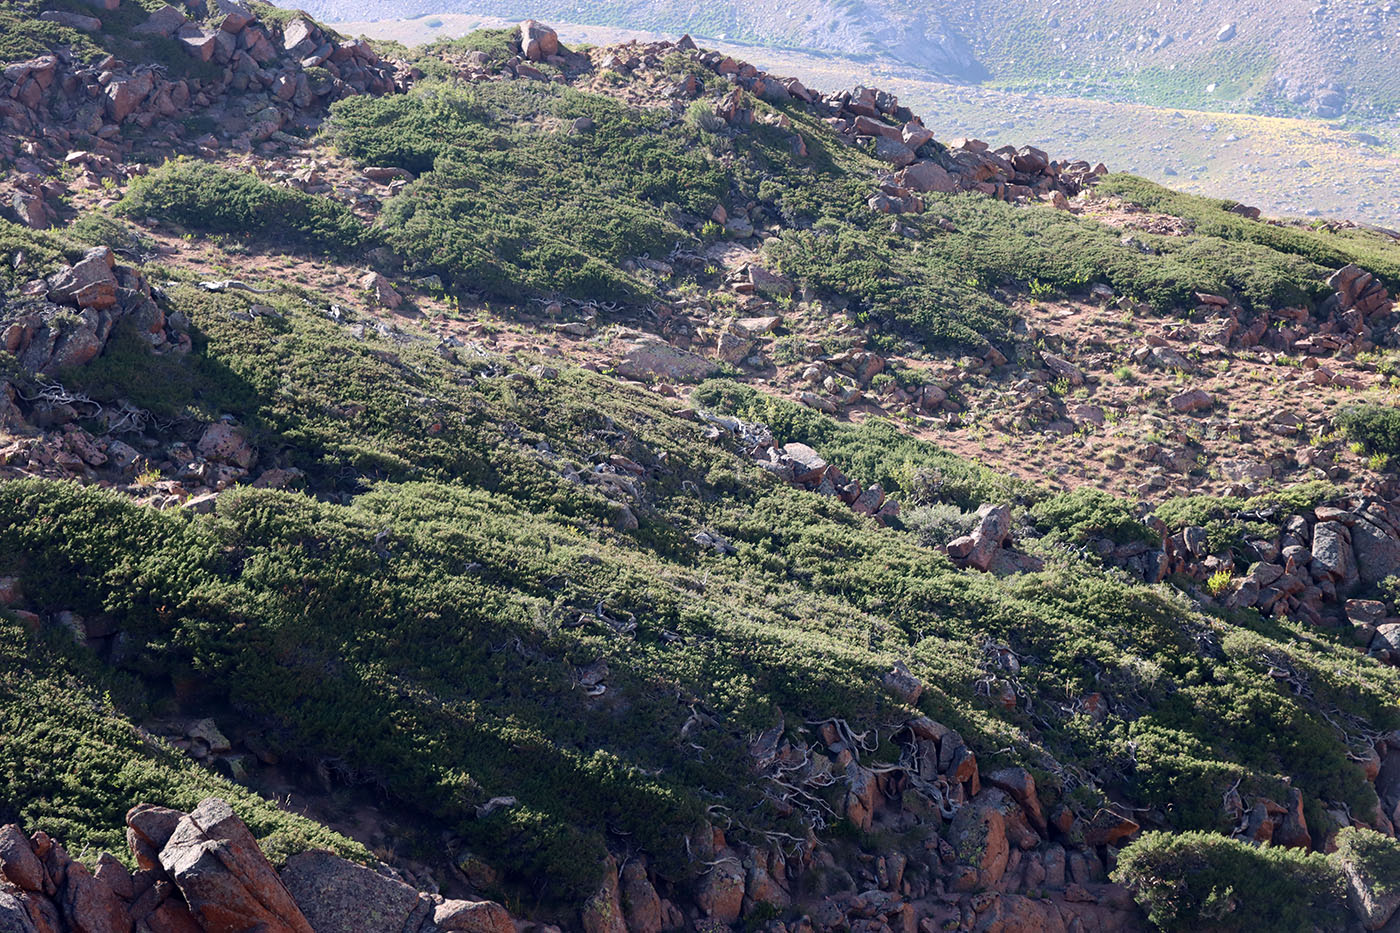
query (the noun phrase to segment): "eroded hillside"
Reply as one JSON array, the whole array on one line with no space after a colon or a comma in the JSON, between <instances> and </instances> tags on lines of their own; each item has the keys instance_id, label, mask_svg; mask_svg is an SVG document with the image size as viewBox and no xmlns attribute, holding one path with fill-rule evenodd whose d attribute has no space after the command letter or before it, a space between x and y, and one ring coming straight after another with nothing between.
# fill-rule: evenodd
<instances>
[{"instance_id":1,"label":"eroded hillside","mask_svg":"<svg viewBox=\"0 0 1400 933\"><path fill-rule=\"evenodd\" d=\"M891 95L869 87L824 94L684 41L570 51L535 22L422 49L369 48L297 16L220 1L194 19L127 0L95 25L29 17L32 59L6 67L7 221L0 505L1 818L49 836L4 836L1 906L58 929L214 928L248 890L288 929L896 929L1377 928L1390 921L1400 799L1400 515L1390 458L1400 454L1391 402L1400 244L1370 229L1273 223L1243 204L1202 200L1038 151L939 139ZM47 842L119 851L124 819L131 855L79 865ZM201 874L204 843L242 853ZM357 910L374 889L393 910Z\"/></svg>"}]
</instances>

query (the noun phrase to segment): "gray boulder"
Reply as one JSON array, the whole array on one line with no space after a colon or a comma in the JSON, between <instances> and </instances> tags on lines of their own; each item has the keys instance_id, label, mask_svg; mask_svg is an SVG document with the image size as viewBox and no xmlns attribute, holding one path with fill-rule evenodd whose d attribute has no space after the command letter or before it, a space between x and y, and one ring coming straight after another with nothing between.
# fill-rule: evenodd
<instances>
[{"instance_id":1,"label":"gray boulder","mask_svg":"<svg viewBox=\"0 0 1400 933\"><path fill-rule=\"evenodd\" d=\"M1355 563L1353 558L1350 533L1346 526L1338 522L1319 522L1314 528L1311 554L1312 554L1315 576L1317 571L1325 572L1338 581L1345 581L1355 574Z\"/></svg>"},{"instance_id":2,"label":"gray boulder","mask_svg":"<svg viewBox=\"0 0 1400 933\"><path fill-rule=\"evenodd\" d=\"M432 913L432 903L409 885L343 859L328 851L314 850L296 855L289 859L281 874L283 883L316 933L401 933L405 930L417 930Z\"/></svg>"},{"instance_id":3,"label":"gray boulder","mask_svg":"<svg viewBox=\"0 0 1400 933\"><path fill-rule=\"evenodd\" d=\"M1365 584L1375 584L1400 569L1400 542L1388 532L1362 517L1351 527L1351 542L1360 579Z\"/></svg>"},{"instance_id":4,"label":"gray boulder","mask_svg":"<svg viewBox=\"0 0 1400 933\"><path fill-rule=\"evenodd\" d=\"M678 382L695 382L707 377L715 371L715 363L691 352L678 348L658 339L651 338L641 340L629 346L616 367L617 374L625 378L642 380L656 378Z\"/></svg>"},{"instance_id":5,"label":"gray boulder","mask_svg":"<svg viewBox=\"0 0 1400 933\"><path fill-rule=\"evenodd\" d=\"M23 902L18 897L0 889L0 933L38 933L26 910Z\"/></svg>"}]
</instances>

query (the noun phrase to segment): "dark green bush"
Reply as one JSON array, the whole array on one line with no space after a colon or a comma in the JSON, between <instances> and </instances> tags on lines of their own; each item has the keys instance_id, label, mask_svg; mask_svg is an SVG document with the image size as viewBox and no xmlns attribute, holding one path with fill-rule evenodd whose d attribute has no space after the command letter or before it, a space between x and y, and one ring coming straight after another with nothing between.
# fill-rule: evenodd
<instances>
[{"instance_id":1,"label":"dark green bush","mask_svg":"<svg viewBox=\"0 0 1400 933\"><path fill-rule=\"evenodd\" d=\"M1361 445L1367 454L1380 454L1394 458L1400 458L1400 408L1378 404L1362 404L1344 408L1334 417L1334 423L1349 441Z\"/></svg>"},{"instance_id":2,"label":"dark green bush","mask_svg":"<svg viewBox=\"0 0 1400 933\"><path fill-rule=\"evenodd\" d=\"M1347 866L1370 890L1376 898L1385 898L1400 893L1400 840L1366 828L1348 826L1341 829L1336 836L1336 850L1330 855L1335 864Z\"/></svg>"},{"instance_id":3,"label":"dark green bush","mask_svg":"<svg viewBox=\"0 0 1400 933\"><path fill-rule=\"evenodd\" d=\"M1377 274L1393 289L1400 284L1400 246L1382 234L1363 230L1333 232L1253 221L1227 210L1237 202L1202 197L1172 190L1137 176L1114 174L1103 180L1097 189L1101 194L1116 195L1146 208L1190 220L1198 236L1254 245L1279 253L1296 256L1332 270L1354 262Z\"/></svg>"},{"instance_id":4,"label":"dark green bush","mask_svg":"<svg viewBox=\"0 0 1400 933\"><path fill-rule=\"evenodd\" d=\"M1107 537L1119 545L1135 541L1151 542L1157 537L1141 522L1136 519L1129 503L1110 494L1090 487L1083 487L1076 490L1058 494L1035 504L1030 512L1038 527L1053 539L1080 545L1095 537Z\"/></svg>"},{"instance_id":5,"label":"dark green bush","mask_svg":"<svg viewBox=\"0 0 1400 933\"><path fill-rule=\"evenodd\" d=\"M165 220L202 233L244 237L257 236L273 243L321 253L346 254L374 241L372 231L347 208L331 200L263 182L255 174L231 171L204 163L179 160L164 164L132 183L116 210L127 216Z\"/></svg>"},{"instance_id":6,"label":"dark green bush","mask_svg":"<svg viewBox=\"0 0 1400 933\"><path fill-rule=\"evenodd\" d=\"M0 612L0 735L0 821L20 821L28 828L42 828L63 841L75 855L88 845L128 858L123 824L126 811L138 801L190 810L206 795L228 799L274 859L312 847L330 848L350 858L369 861L366 849L306 818L282 810L243 787L208 773L174 748L143 737L129 715L144 704L144 693L133 679L117 677L77 649L65 632L50 632L43 639L29 635L22 626Z\"/></svg>"},{"instance_id":7,"label":"dark green bush","mask_svg":"<svg viewBox=\"0 0 1400 933\"><path fill-rule=\"evenodd\" d=\"M1263 929L1307 933L1316 929L1337 930L1345 927L1344 891L1339 872L1326 856L1293 849L1256 846L1212 833L1190 832L1181 834L1147 833L1120 853L1113 879L1129 888L1154 924L1166 931L1246 931Z\"/></svg>"}]
</instances>

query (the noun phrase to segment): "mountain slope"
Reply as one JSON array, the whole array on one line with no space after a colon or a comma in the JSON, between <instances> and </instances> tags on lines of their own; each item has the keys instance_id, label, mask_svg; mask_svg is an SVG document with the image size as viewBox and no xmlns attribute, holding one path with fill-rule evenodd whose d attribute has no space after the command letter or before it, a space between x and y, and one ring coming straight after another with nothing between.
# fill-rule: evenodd
<instances>
[{"instance_id":1,"label":"mountain slope","mask_svg":"<svg viewBox=\"0 0 1400 933\"><path fill-rule=\"evenodd\" d=\"M316 844L389 863L441 897L497 897L525 922L589 930L1010 927L1112 929L1346 926L1344 884L1383 898L1400 810L1400 638L1393 575L1400 567L1394 412L1384 404L1398 340L1389 292L1400 284L1400 244L1371 229L1272 223L1240 203L1199 200L1045 153L939 141L885 92L824 96L721 55L671 43L570 52L538 24L420 49L368 49L299 18L223 9L173 35L212 68L179 80L139 59L95 69L62 52L7 68L11 222L5 222L0 491L3 714L25 740L0 742L0 816L108 847L125 802L180 807L218 791L283 855ZM1121 426L1143 459L1132 500L1048 469L1060 456L1107 461L1094 445ZM1308 410L1288 421L1237 410L1257 389L1243 375L1270 377ZM159 9L89 38L139 52Z\"/></svg>"}]
</instances>

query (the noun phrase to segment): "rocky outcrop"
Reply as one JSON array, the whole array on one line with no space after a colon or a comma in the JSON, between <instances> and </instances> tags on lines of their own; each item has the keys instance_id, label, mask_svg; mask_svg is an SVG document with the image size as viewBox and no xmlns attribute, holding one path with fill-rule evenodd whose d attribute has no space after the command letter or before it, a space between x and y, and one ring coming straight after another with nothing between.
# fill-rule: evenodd
<instances>
[{"instance_id":1,"label":"rocky outcrop","mask_svg":"<svg viewBox=\"0 0 1400 933\"><path fill-rule=\"evenodd\" d=\"M392 93L403 88L410 78L379 58L364 40L337 40L306 19L296 18L283 24L260 20L239 3L219 0L203 22L191 22L181 10L169 5L155 12L134 32L179 43L184 52L205 65L197 77L171 78L165 66L125 63L112 57L87 65L64 48L24 62L8 64L0 76L0 155L16 167L13 186L6 188L4 208L19 222L39 230L54 223L63 185L45 180L59 175L59 166L78 171L78 181L123 180L139 169L125 163L136 136L194 155L225 148L246 151L308 118L319 119L330 102L355 93ZM186 129L186 120L199 114L218 130L197 137Z\"/></svg>"},{"instance_id":2,"label":"rocky outcrop","mask_svg":"<svg viewBox=\"0 0 1400 933\"><path fill-rule=\"evenodd\" d=\"M701 411L689 413L695 418L710 425L711 438L731 437L737 440L759 466L786 482L825 495L839 499L857 513L872 517L883 524L892 523L900 514L899 502L889 498L879 483L864 487L852 481L835 465L830 464L807 445L794 442L784 446L776 444L770 430L764 424L744 422L740 419Z\"/></svg>"},{"instance_id":3,"label":"rocky outcrop","mask_svg":"<svg viewBox=\"0 0 1400 933\"><path fill-rule=\"evenodd\" d=\"M616 365L617 374L625 378L643 380L660 379L669 382L696 382L713 374L716 368L714 363L694 353L674 346L658 338L644 337L630 344Z\"/></svg>"},{"instance_id":4,"label":"rocky outcrop","mask_svg":"<svg viewBox=\"0 0 1400 933\"><path fill-rule=\"evenodd\" d=\"M255 925L272 933L311 933L311 926L262 853L252 835L224 801L211 797L179 820L158 855L160 869L176 885L197 922L209 933L232 933Z\"/></svg>"},{"instance_id":5,"label":"rocky outcrop","mask_svg":"<svg viewBox=\"0 0 1400 933\"><path fill-rule=\"evenodd\" d=\"M128 842L138 869L132 874L111 854L100 855L95 872L70 857L64 847L39 831L26 838L16 825L0 827L0 931L11 933L239 933L255 929L268 933L514 933L514 921L501 905L488 901L447 900L438 895L424 894L385 872L353 863L325 851L303 852L290 858L280 876L263 854L253 835L224 800L209 797L188 814L152 805L137 805L127 814Z\"/></svg>"},{"instance_id":6,"label":"rocky outcrop","mask_svg":"<svg viewBox=\"0 0 1400 933\"><path fill-rule=\"evenodd\" d=\"M52 376L66 368L86 364L101 353L116 324L127 320L156 352L187 352L191 345L184 320L169 320L152 297L152 289L136 269L117 265L112 249L97 246L72 266L64 266L44 280L34 280L21 288L21 297L0 309L0 347L16 357L23 372Z\"/></svg>"},{"instance_id":7,"label":"rocky outcrop","mask_svg":"<svg viewBox=\"0 0 1400 933\"><path fill-rule=\"evenodd\" d=\"M1203 321L1201 336L1210 343L1260 352L1272 351L1303 355L1312 380L1319 385L1335 384L1361 389L1348 375L1330 371L1311 358L1354 355L1375 349L1379 345L1393 346L1400 338L1395 329L1394 305L1384 285L1373 274L1353 264L1336 271L1327 281L1334 293L1318 303L1316 308L1298 307L1246 309L1224 296L1197 293L1194 314ZM1141 363L1151 349L1143 348Z\"/></svg>"}]
</instances>

